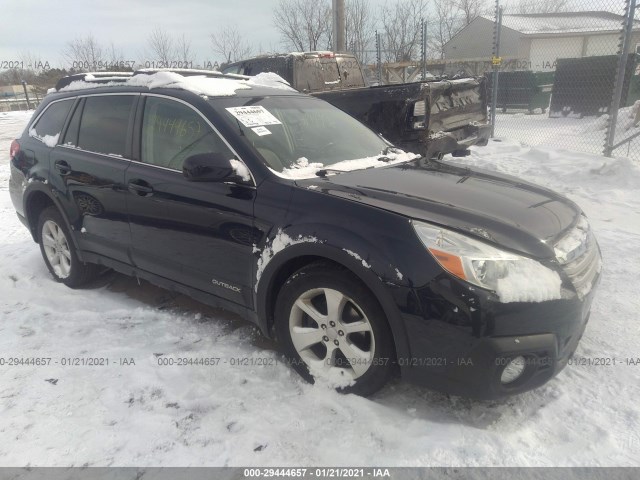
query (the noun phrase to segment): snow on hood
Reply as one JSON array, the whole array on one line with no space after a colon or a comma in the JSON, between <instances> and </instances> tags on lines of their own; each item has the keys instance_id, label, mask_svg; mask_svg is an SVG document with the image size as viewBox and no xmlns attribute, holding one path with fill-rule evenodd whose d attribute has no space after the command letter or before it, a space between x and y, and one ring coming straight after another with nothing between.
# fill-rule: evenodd
<instances>
[{"instance_id":1,"label":"snow on hood","mask_svg":"<svg viewBox=\"0 0 640 480\"><path fill-rule=\"evenodd\" d=\"M162 71L148 74L137 74L124 81L112 81L104 83L94 83L90 81L78 80L73 82L59 90L60 92L88 89L100 87L123 86L133 86L146 87L150 89L163 88L175 88L190 91L196 94L214 97L235 95L237 90L250 89L254 86L269 87L294 91L284 79L273 73L266 73L260 74L247 80L239 78L219 77L209 77L205 75L185 76L175 72L167 71ZM92 75L87 75L85 80L93 80Z\"/></svg>"},{"instance_id":2,"label":"snow on hood","mask_svg":"<svg viewBox=\"0 0 640 480\"><path fill-rule=\"evenodd\" d=\"M317 172L325 168L330 169L329 175L334 169L345 172L363 169L381 167L406 162L419 157L417 154L401 151L403 150L396 149L386 154L381 153L376 156L367 157L358 159L346 160L333 164L327 165L317 162L311 162L305 157L299 158L291 167L285 168L282 172L272 171L280 177L291 179L299 179L312 178L316 176ZM388 161L380 160L385 157Z\"/></svg>"}]
</instances>

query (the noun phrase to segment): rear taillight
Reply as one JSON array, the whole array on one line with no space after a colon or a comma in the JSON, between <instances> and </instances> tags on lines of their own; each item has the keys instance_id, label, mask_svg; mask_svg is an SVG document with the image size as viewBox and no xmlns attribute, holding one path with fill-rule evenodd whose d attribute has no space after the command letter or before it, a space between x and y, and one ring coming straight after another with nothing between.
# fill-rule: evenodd
<instances>
[{"instance_id":1,"label":"rear taillight","mask_svg":"<svg viewBox=\"0 0 640 480\"><path fill-rule=\"evenodd\" d=\"M413 114L412 127L417 130L425 129L426 119L426 100L422 100L414 103L413 108Z\"/></svg>"},{"instance_id":2,"label":"rear taillight","mask_svg":"<svg viewBox=\"0 0 640 480\"><path fill-rule=\"evenodd\" d=\"M20 150L20 145L17 140L13 140L10 146L10 159L13 160Z\"/></svg>"}]
</instances>

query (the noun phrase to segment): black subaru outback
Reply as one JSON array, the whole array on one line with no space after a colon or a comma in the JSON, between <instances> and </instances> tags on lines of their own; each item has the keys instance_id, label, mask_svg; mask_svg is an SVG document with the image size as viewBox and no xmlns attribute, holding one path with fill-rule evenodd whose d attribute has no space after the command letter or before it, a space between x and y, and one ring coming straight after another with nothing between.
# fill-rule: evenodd
<instances>
[{"instance_id":1,"label":"black subaru outback","mask_svg":"<svg viewBox=\"0 0 640 480\"><path fill-rule=\"evenodd\" d=\"M555 376L573 353L584 330L601 268L599 249L585 217L574 203L551 191L520 180L401 152L362 124L326 102L291 90L270 73L251 78L190 72L139 72L129 75L82 75L63 79L38 108L23 135L12 143L10 191L17 213L38 244L54 280L78 288L105 267L193 296L198 300L239 313L257 324L265 335L276 337L290 363L305 379L327 380L342 391L367 395L381 388L394 374L438 390L475 397L494 398L535 388Z\"/></svg>"}]
</instances>

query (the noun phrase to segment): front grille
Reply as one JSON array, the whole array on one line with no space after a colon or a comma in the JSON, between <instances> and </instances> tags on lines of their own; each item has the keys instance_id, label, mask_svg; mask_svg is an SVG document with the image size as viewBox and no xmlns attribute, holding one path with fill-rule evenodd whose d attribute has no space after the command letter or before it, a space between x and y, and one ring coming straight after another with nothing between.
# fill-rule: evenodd
<instances>
[{"instance_id":1,"label":"front grille","mask_svg":"<svg viewBox=\"0 0 640 480\"><path fill-rule=\"evenodd\" d=\"M573 230L557 243L555 249L558 260L574 286L578 295L582 299L590 292L601 269L601 258L597 242L584 216Z\"/></svg>"}]
</instances>

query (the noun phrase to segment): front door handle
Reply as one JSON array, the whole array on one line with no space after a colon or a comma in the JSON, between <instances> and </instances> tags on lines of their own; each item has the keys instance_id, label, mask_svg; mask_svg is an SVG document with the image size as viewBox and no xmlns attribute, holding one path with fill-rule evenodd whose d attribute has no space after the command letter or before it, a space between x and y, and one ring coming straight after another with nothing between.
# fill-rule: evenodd
<instances>
[{"instance_id":1,"label":"front door handle","mask_svg":"<svg viewBox=\"0 0 640 480\"><path fill-rule=\"evenodd\" d=\"M142 196L148 196L153 193L153 188L146 181L138 179L133 180L129 181L128 186L128 190L132 193Z\"/></svg>"},{"instance_id":2,"label":"front door handle","mask_svg":"<svg viewBox=\"0 0 640 480\"><path fill-rule=\"evenodd\" d=\"M54 165L55 169L59 174L63 176L68 175L72 172L72 170L70 166L66 161L62 160L57 160Z\"/></svg>"}]
</instances>

